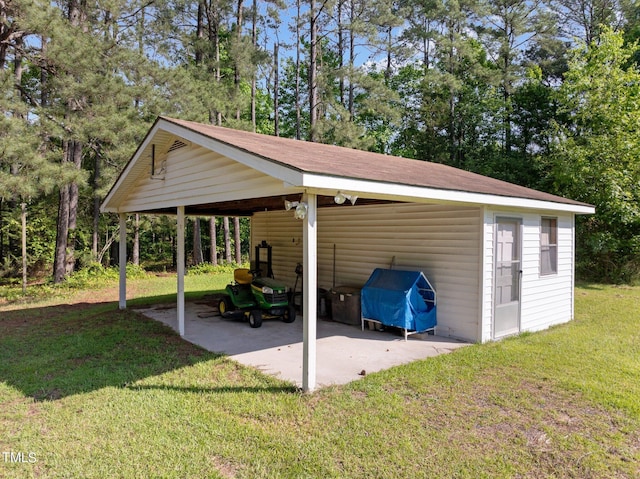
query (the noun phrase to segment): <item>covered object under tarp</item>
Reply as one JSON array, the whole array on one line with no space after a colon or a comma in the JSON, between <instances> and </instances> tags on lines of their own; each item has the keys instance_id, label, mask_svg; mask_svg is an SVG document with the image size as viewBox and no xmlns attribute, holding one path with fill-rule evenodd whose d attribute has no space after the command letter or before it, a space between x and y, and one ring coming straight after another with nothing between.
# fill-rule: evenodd
<instances>
[{"instance_id":1,"label":"covered object under tarp","mask_svg":"<svg viewBox=\"0 0 640 479\"><path fill-rule=\"evenodd\" d=\"M387 326L397 327L405 330L405 334L409 331L422 332L434 329L436 325L436 293L425 275L419 271L407 271L376 268L362 289L361 294L362 322L363 328L365 320L373 320Z\"/></svg>"}]
</instances>

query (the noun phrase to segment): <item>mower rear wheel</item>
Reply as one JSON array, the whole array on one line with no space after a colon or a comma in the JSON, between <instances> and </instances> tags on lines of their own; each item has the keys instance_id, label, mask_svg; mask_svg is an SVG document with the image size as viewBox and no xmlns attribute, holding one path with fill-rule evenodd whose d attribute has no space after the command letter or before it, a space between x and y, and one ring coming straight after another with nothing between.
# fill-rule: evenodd
<instances>
[{"instance_id":1,"label":"mower rear wheel","mask_svg":"<svg viewBox=\"0 0 640 479\"><path fill-rule=\"evenodd\" d=\"M235 309L233 304L228 296L223 296L220 300L218 304L218 308L220 316L224 317L229 313Z\"/></svg>"},{"instance_id":2,"label":"mower rear wheel","mask_svg":"<svg viewBox=\"0 0 640 479\"><path fill-rule=\"evenodd\" d=\"M262 323L262 312L259 310L253 310L249 312L249 325L253 328L257 328L261 327Z\"/></svg>"},{"instance_id":3,"label":"mower rear wheel","mask_svg":"<svg viewBox=\"0 0 640 479\"><path fill-rule=\"evenodd\" d=\"M293 305L289 305L286 309L284 314L282 317L283 322L287 323L291 323L295 321L296 317L296 311L294 306Z\"/></svg>"}]
</instances>

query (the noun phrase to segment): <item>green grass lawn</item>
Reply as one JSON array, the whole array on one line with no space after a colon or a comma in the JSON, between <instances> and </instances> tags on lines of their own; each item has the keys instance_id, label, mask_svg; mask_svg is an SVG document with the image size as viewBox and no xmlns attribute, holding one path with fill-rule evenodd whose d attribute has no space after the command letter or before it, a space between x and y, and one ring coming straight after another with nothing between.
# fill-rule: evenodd
<instances>
[{"instance_id":1,"label":"green grass lawn","mask_svg":"<svg viewBox=\"0 0 640 479\"><path fill-rule=\"evenodd\" d=\"M543 478L640 478L640 288L585 285L576 290L576 320L566 325L489 344L466 347L453 353L372 374L349 385L322 389L312 394L301 394L294 386L184 342L166 327L130 311L117 311L115 285L31 304L0 303L0 477L137 478ZM132 304L156 302L175 293L175 277L131 280ZM227 276L187 276L187 288L193 298L222 287Z\"/></svg>"}]
</instances>

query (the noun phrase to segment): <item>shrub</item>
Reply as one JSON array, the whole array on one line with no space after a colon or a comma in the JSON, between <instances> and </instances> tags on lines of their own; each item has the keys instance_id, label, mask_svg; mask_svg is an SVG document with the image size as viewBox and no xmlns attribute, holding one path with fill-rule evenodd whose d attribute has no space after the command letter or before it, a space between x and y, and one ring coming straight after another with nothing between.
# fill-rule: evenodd
<instances>
[{"instance_id":1,"label":"shrub","mask_svg":"<svg viewBox=\"0 0 640 479\"><path fill-rule=\"evenodd\" d=\"M226 264L214 265L211 263L205 262L197 265L192 266L188 268L188 274L192 275L215 274L222 274L231 273L237 268L249 268L248 264L241 264L239 265L234 263Z\"/></svg>"},{"instance_id":2,"label":"shrub","mask_svg":"<svg viewBox=\"0 0 640 479\"><path fill-rule=\"evenodd\" d=\"M80 289L93 286L94 287L106 281L117 281L119 278L119 267L117 266L106 268L99 263L92 263L72 274L66 278L64 285L71 288ZM130 279L137 279L144 278L147 274L145 270L139 266L129 263L126 266L126 276Z\"/></svg>"}]
</instances>

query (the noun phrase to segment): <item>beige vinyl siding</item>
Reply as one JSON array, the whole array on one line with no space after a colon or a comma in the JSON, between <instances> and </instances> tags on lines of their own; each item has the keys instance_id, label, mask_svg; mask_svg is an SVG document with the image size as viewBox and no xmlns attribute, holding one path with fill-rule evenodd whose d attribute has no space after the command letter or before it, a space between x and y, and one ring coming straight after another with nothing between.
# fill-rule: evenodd
<instances>
[{"instance_id":1,"label":"beige vinyl siding","mask_svg":"<svg viewBox=\"0 0 640 479\"><path fill-rule=\"evenodd\" d=\"M335 286L347 285L362 286L376 267L389 268L395 256L395 269L416 269L424 271L438 293L438 334L477 341L479 314L479 265L481 261L478 247L481 231L480 208L408 204L353 206L322 208L318 210L318 286L329 290L334 284L333 260L335 243ZM274 274L292 287L295 280L295 264L302 261L302 223L294 219L291 211L257 213L252 220L252 242L254 246L265 239L273 246Z\"/></svg>"},{"instance_id":2,"label":"beige vinyl siding","mask_svg":"<svg viewBox=\"0 0 640 479\"><path fill-rule=\"evenodd\" d=\"M178 149L166 155L166 172L163 179L150 179L150 171L138 179L134 187L122 204L122 211L146 211L166 207L261 197L284 194L287 192L282 182L232 160L198 146L191 146Z\"/></svg>"},{"instance_id":3,"label":"beige vinyl siding","mask_svg":"<svg viewBox=\"0 0 640 479\"><path fill-rule=\"evenodd\" d=\"M486 209L485 215L485 277L483 306L488 313L482 327L482 341L491 340L493 301L494 246L494 229L496 216L522 219L522 270L520 326L522 331L536 331L571 320L573 316L573 283L574 225L573 216L541 211L536 213ZM558 274L540 275L540 238L542 217L558 217Z\"/></svg>"}]
</instances>

